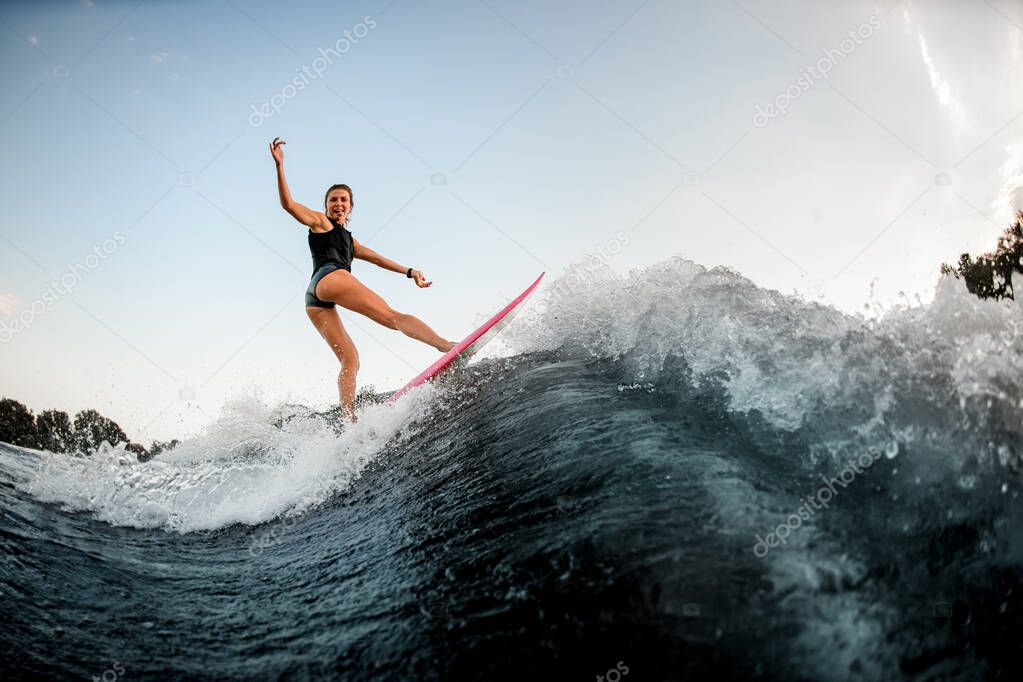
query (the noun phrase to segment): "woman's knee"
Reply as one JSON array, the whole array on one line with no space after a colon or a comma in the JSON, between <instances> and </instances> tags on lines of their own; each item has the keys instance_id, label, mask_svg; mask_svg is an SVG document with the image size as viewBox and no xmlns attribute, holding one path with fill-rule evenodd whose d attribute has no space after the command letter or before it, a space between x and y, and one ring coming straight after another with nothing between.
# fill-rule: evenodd
<instances>
[{"instance_id":1,"label":"woman's knee","mask_svg":"<svg viewBox=\"0 0 1023 682\"><path fill-rule=\"evenodd\" d=\"M347 339L342 340L338 340L330 344L333 351L336 357L346 371L348 370L357 371L359 367L359 354L357 348Z\"/></svg>"},{"instance_id":2,"label":"woman's knee","mask_svg":"<svg viewBox=\"0 0 1023 682\"><path fill-rule=\"evenodd\" d=\"M360 361L358 351L353 348L337 354L341 364L343 372L348 372L357 373L360 367Z\"/></svg>"},{"instance_id":3,"label":"woman's knee","mask_svg":"<svg viewBox=\"0 0 1023 682\"><path fill-rule=\"evenodd\" d=\"M400 322L404 315L389 307L374 311L371 317L377 323L390 329L398 329Z\"/></svg>"}]
</instances>

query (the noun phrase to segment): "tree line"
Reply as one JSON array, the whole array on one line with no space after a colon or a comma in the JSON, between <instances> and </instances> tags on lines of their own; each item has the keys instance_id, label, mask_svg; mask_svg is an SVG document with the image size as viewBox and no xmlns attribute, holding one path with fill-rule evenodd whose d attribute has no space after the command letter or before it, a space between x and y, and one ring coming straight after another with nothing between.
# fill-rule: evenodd
<instances>
[{"instance_id":1,"label":"tree line","mask_svg":"<svg viewBox=\"0 0 1023 682\"><path fill-rule=\"evenodd\" d=\"M70 453L86 456L93 454L104 441L113 446L126 443L125 449L135 454L139 461L146 461L161 452L177 445L179 441L175 439L169 442L154 441L149 448L129 440L122 428L112 420L91 409L79 411L72 420L66 412L55 410L45 410L36 415L24 405L14 399L4 398L0 400L0 440L17 446L45 450L56 453Z\"/></svg>"}]
</instances>

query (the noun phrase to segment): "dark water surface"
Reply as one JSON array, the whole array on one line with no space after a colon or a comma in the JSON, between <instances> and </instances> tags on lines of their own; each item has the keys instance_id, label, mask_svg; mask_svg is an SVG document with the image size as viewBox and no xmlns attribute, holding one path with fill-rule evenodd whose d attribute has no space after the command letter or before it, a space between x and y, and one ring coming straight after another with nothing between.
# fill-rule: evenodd
<instances>
[{"instance_id":1,"label":"dark water surface","mask_svg":"<svg viewBox=\"0 0 1023 682\"><path fill-rule=\"evenodd\" d=\"M757 288L734 273L677 261L585 289L556 284L532 318L517 322L509 357L480 361L396 409L371 406L357 426L339 435L309 410L240 403L204 434L142 465L113 448L82 459L0 446L0 532L3 617L0 621L3 677L17 679L451 679L803 679L938 680L1017 679L1022 666L1023 521L1019 471L1021 417L1019 308L983 305L945 286L931 305L894 311L874 323Z\"/></svg>"}]
</instances>

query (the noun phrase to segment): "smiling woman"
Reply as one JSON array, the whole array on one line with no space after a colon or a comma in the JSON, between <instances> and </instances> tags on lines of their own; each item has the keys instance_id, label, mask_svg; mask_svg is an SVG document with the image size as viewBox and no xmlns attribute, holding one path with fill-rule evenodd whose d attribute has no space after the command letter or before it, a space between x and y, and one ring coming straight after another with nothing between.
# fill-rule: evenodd
<instances>
[{"instance_id":1,"label":"smiling woman","mask_svg":"<svg viewBox=\"0 0 1023 682\"><path fill-rule=\"evenodd\" d=\"M309 228L308 241L313 263L313 273L305 297L307 315L341 363L338 384L341 411L345 418L355 421L354 401L359 360L358 352L335 309L336 305L361 314L388 328L397 330L442 352L450 350L455 344L441 337L417 317L396 311L379 296L356 279L351 272L352 259L362 259L391 271L406 274L419 288L428 288L431 284L420 271L405 267L377 253L359 242L346 227L354 204L352 188L344 184L335 184L327 190L324 202L324 212L315 211L293 200L285 178L283 166L283 140L276 138L270 144L270 151L276 165L279 195L282 207L299 222Z\"/></svg>"}]
</instances>

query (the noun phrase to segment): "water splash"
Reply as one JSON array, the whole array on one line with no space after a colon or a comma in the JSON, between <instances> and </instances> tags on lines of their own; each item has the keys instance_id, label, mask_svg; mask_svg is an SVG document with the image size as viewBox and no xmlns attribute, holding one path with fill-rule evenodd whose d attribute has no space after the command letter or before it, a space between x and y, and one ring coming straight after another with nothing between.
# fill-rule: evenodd
<instances>
[{"instance_id":1,"label":"water splash","mask_svg":"<svg viewBox=\"0 0 1023 682\"><path fill-rule=\"evenodd\" d=\"M626 383L699 385L709 383L722 388L732 411L760 416L777 429L804 431L817 451L839 458L869 447L895 454L911 445L923 450L942 451L961 465L968 456L1000 464L1019 464L1023 399L1023 307L1012 301L980 301L949 277L940 279L933 303L900 305L869 318L759 287L735 271L725 268L709 269L680 257L618 276L609 269L591 272L586 280L566 276L551 282L537 306L505 336L518 352L555 348L567 354L622 362L627 369Z\"/></svg>"},{"instance_id":2,"label":"water splash","mask_svg":"<svg viewBox=\"0 0 1023 682\"><path fill-rule=\"evenodd\" d=\"M42 501L59 504L68 510L89 512L109 524L141 528L161 528L181 533L222 528L234 524L257 525L282 515L297 515L347 488L393 439L402 437L426 406L432 387L424 388L396 406L370 405L365 408L358 423L337 434L326 420L301 407L270 407L254 397L228 403L222 416L201 434L146 462L140 462L122 446L114 447L105 444L89 458L41 452L35 460L8 463L19 473L17 485Z\"/></svg>"}]
</instances>

